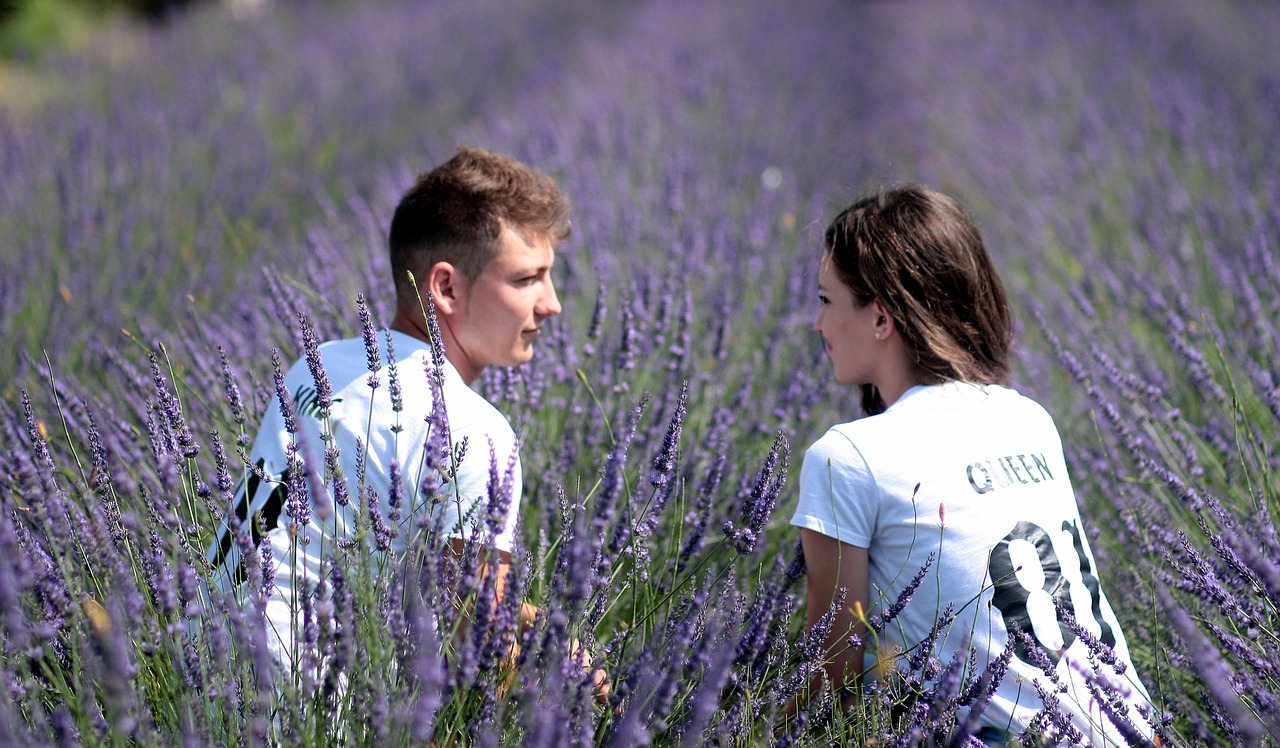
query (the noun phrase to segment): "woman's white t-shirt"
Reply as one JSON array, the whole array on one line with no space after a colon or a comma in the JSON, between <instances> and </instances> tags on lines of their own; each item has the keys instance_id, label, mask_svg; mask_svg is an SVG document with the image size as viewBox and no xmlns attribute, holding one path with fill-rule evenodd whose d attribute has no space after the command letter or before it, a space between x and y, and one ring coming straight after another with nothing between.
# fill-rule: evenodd
<instances>
[{"instance_id":1,"label":"woman's white t-shirt","mask_svg":"<svg viewBox=\"0 0 1280 748\"><path fill-rule=\"evenodd\" d=\"M1051 417L1039 404L1005 387L953 383L913 387L882 414L834 426L806 451L801 473L799 503L791 523L869 551L870 613L887 609L933 555L932 567L903 611L866 650L867 667L925 640L948 604L956 617L937 654L945 665L962 645L975 648L979 671L1004 650L1011 622L1033 637L1066 691L1058 691L1024 646L1017 647L1006 676L982 716L982 723L1017 735L1044 705L1032 683L1037 680L1052 692L1089 744L1124 743L1091 695L1087 678L1097 673L1129 694L1129 705L1145 705L1149 699L1131 663L1123 632L1101 588L1064 459L1060 437ZM1073 615L1081 627L1112 647L1124 673L1096 661L1085 642L1060 620L1055 601ZM1139 732L1151 734L1143 718L1129 715Z\"/></svg>"}]
</instances>

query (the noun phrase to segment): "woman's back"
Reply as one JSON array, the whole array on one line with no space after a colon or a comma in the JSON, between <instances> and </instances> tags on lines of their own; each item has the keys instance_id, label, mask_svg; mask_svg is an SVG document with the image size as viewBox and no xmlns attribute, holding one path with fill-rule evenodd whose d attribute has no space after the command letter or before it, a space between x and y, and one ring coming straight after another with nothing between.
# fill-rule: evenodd
<instances>
[{"instance_id":1,"label":"woman's back","mask_svg":"<svg viewBox=\"0 0 1280 748\"><path fill-rule=\"evenodd\" d=\"M955 623L941 638L939 657L945 664L962 646L975 648L977 669L985 668L1006 646L1010 627L1030 635L1016 646L1006 679L983 715L983 723L1017 734L1044 705L1031 679L1054 688L1039 666L1047 663L1067 689L1060 701L1088 742L1103 743L1116 737L1096 705L1091 706L1084 674L1092 671L1089 648L1057 612L1064 609L1088 634L1112 647L1126 668L1136 704L1147 700L1132 668L1121 630L1101 591L1052 418L1036 403L1005 387L951 383L911 388L882 414L834 426L806 452L795 524L868 550L871 614L885 611L925 566L929 567L907 606L866 649L866 666L889 662L895 653L926 640L943 611L954 613Z\"/></svg>"}]
</instances>

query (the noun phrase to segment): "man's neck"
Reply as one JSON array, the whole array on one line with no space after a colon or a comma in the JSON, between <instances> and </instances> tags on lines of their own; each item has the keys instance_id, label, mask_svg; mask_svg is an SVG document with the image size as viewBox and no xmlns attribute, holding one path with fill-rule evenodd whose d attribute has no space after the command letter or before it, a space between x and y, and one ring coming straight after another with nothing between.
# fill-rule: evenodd
<instances>
[{"instance_id":1,"label":"man's neck","mask_svg":"<svg viewBox=\"0 0 1280 748\"><path fill-rule=\"evenodd\" d=\"M399 332L429 343L431 342L430 336L419 315L410 315L401 308L396 314L388 329Z\"/></svg>"},{"instance_id":2,"label":"man's neck","mask_svg":"<svg viewBox=\"0 0 1280 748\"><path fill-rule=\"evenodd\" d=\"M388 328L430 344L431 336L420 314L412 314L400 308ZM450 351L457 351L457 346L450 344L448 332L445 325L441 325L440 332L445 353L445 357L464 380L468 386L472 385L479 375L478 371L474 376L468 377L469 372L465 366L461 366L450 355Z\"/></svg>"}]
</instances>

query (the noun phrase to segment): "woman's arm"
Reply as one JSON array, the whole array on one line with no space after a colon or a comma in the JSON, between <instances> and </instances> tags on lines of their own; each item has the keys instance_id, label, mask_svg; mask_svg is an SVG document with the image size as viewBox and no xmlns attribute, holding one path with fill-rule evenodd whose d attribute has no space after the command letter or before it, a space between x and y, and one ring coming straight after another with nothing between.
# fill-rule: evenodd
<instances>
[{"instance_id":1,"label":"woman's arm","mask_svg":"<svg viewBox=\"0 0 1280 748\"><path fill-rule=\"evenodd\" d=\"M811 530L801 528L801 538L807 569L807 623L810 629L827 613L842 587L846 590L842 605L837 611L825 644L826 660L824 668L836 693L855 684L863 670L864 638L866 632L865 617L869 599L868 553L866 548L856 547ZM814 677L787 709L789 716L805 704L820 686L820 677ZM858 636L857 645L849 646L850 636Z\"/></svg>"}]
</instances>

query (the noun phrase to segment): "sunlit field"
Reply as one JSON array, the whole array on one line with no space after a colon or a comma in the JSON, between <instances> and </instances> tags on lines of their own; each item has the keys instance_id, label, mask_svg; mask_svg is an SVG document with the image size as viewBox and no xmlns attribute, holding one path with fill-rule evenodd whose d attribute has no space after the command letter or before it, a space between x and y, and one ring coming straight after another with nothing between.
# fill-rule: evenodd
<instances>
[{"instance_id":1,"label":"sunlit field","mask_svg":"<svg viewBox=\"0 0 1280 748\"><path fill-rule=\"evenodd\" d=\"M841 712L828 694L785 723L783 706L821 662L803 626L804 562L790 521L802 451L831 425L861 416L856 393L837 386L812 330L821 231L838 209L874 187L917 180L955 196L972 211L1012 294L1018 323L1016 387L1041 401L1058 422L1103 583L1154 706L1134 719L1166 745L1278 745L1280 729L1280 357L1280 6L1262 2L977 0L973 2L452 0L446 2L272 3L250 16L203 5L165 25L106 34L84 51L43 60L19 106L0 101L0 330L10 354L0 358L0 732L6 745L143 744L434 745L965 745L984 700L983 674L929 657L928 647L867 678L866 698ZM516 591L546 612L510 660L507 644L518 635L510 604L485 613L453 641L411 634L457 623L461 612L441 593L434 535L405 525L426 565L388 557L369 530L335 553L298 671L273 668L256 608L265 581L221 593L204 555L241 479L256 424L275 393L273 358L287 366L304 354L308 330L322 339L360 335L362 302L376 328L390 320L393 296L384 237L396 200L417 176L467 144L508 152L555 177L571 200L574 229L555 265L564 314L548 324L531 364L486 372L479 386L521 435L525 499ZM606 704L568 654L577 639L614 682ZM332 493L323 476L308 487L320 504ZM454 580L483 601L484 580Z\"/></svg>"}]
</instances>

